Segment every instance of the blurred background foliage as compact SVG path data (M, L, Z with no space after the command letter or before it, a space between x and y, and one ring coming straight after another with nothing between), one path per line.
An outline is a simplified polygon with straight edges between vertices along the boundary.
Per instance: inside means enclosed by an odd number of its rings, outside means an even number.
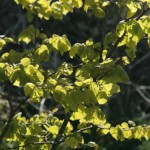
M122 90L119 94L112 96L108 104L103 106L102 108L105 113L107 117L109 122L115 125L124 121L133 120L137 124L150 124L150 57L150 50L147 44L145 38L138 44L137 51L137 56L136 60L126 67L126 71L128 72L130 80L130 84L128 85L120 84ZM106 11L106 16L104 19L100 19L93 16L91 12L87 14L81 9L69 14L62 19L64 20L55 20L52 18L48 21L38 19L35 15L33 22L34 26L39 28L42 32L46 33L50 37L54 33L60 35L66 34L71 43L73 44L77 42L81 43L86 41L87 39L92 38L96 42L102 42L104 37L107 33L111 31L115 31L115 28L119 21L125 19L125 10L119 10L115 5L111 5ZM7 35L16 39L20 32L29 25L26 18L26 11L21 9L21 7L16 5L13 0L0 0L0 35ZM150 142L148 141L129 140L122 142L114 140L110 135L104 136L100 135L95 137L95 130L88 136L87 135L87 140L90 138L100 144L103 150L146 150L150 149ZM0 91L2 95L8 93L6 96L1 96L0 103L0 125L6 120L9 112L9 108L7 103L7 95L11 98L13 102L12 105L15 105L21 101L24 97L22 89L11 86L11 84L7 82L3 83L0 83ZM34 104L33 102L29 102L19 111L22 111L24 116L28 118L37 113L44 111L48 111L57 105L51 96L48 100L42 99L40 104ZM61 57L54 52L50 57L48 64L44 64L44 67L51 66L52 69L56 69L60 65L62 61L70 61L75 64L78 59L77 57L74 61L70 60L67 54L65 56ZM6 46L4 51L9 51L10 49L14 49L18 51L22 51L23 45L11 44ZM4 53L1 50L0 54ZM63 114L57 114L61 116Z

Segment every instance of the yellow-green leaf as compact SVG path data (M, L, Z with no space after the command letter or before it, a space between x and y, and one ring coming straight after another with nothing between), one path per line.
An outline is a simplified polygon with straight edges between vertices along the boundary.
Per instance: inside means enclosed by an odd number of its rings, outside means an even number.
M0 40L0 51L6 43L5 40L1 39Z

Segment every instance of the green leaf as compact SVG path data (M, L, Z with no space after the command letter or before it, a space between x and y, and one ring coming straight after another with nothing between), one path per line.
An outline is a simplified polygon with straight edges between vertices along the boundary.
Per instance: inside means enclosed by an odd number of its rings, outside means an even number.
M71 45L69 41L65 35L64 35L61 37L55 34L53 34L52 38L49 39L49 43L52 44L53 47L60 52L61 55L65 54L63 53L69 51L71 47Z
M39 85L40 83L41 85L44 81L44 76L40 71L39 69L32 65L29 65L25 67L24 70L25 74L29 77L30 81L31 81Z
M39 102L39 99L44 95L43 90L41 87L36 87L36 85L32 83L27 83L26 85L25 83L24 89L25 95L30 97L33 101L38 102Z
M58 2L53 2L51 6L52 10L52 16L56 19L62 19L63 17L63 10L62 3Z
M95 125L104 125L106 122L105 116L104 116L99 108L92 106L94 107L90 106L92 107L86 107L82 105L81 104L78 108L78 110L74 112L73 113L70 119L73 120L79 120L81 124L82 123L91 123Z
M80 145L84 143L84 140L82 136L78 133L75 133L77 134L73 134L72 136L66 138L64 143L65 147L70 147L71 149L75 149L79 147Z
M123 68L122 66L118 65L116 66L117 72L118 73L120 78L123 82L127 84L128 82L129 84L129 78L127 74Z
M36 87L33 83L27 83L24 88L25 95L28 96L28 94L31 98L32 97L33 91Z
M4 37L5 42L8 43L6 42L11 43L16 43L14 39L9 37Z
M41 7L46 9L49 5L50 1L51 0L38 0L38 2L37 2Z
M124 33L126 29L126 22L123 21L119 23L116 28L116 33L118 37L121 37Z
M8 79L5 68L6 68L7 65L5 63L1 63L0 61L0 81L2 81L2 82Z
M14 70L14 67L11 65L7 64L4 68L5 70L5 74L9 77L10 77Z
M138 20L138 22L140 26L144 32L145 34L149 34L150 30L149 31L150 26L149 21L150 23L150 18L145 16L142 17L142 18Z
M136 56L135 51L136 53L136 49L132 48L128 49L130 48L126 49L126 53L129 58L133 61L134 60Z
M100 129L100 132L105 135L109 133L110 132L111 124L109 123L107 123L105 124L103 129Z
M80 81L83 81L90 78L92 73L93 73L93 69L95 66L96 65L92 63L88 63L82 66L82 67L77 69L75 75L76 79Z
M14 63L18 61L22 58L22 54L14 50L10 50L8 57L8 60L10 63Z
M150 137L150 127L146 127L148 128L145 128L144 132L144 136L147 141Z
M139 3L134 2L130 0L128 1L127 2L127 6L129 10L128 9L127 18L133 17L131 16L135 15L135 13L139 10L137 9L141 9L141 7Z
M6 44L5 40L1 39L0 40L0 51L2 49L5 44L6 46Z
M128 139L132 139L132 131L133 130L129 129L128 123L124 122L121 124L121 126L123 129L122 133L123 131L123 136Z
M87 54L87 48L85 44L82 44L77 46L80 46L77 52L79 52L77 54L79 55L82 61L86 63L89 62Z
M120 87L116 84L108 83L110 84L104 84L103 86L103 90L107 95L109 97L113 95L115 93L121 92L120 91Z
M144 135L144 130L142 126L136 126L138 127L134 128L133 132L132 130L133 136L136 140L137 139L141 139Z
M115 33L110 32L106 34L104 40L104 46L105 48L109 48L109 45L114 45L112 44L116 41L117 37Z
M50 51L46 45L40 45L36 51L35 50L34 57L35 55L35 60L39 62L42 61L48 61L50 56Z
M67 109L70 110L77 111L78 105L79 105L81 100L81 96L82 96L80 91L76 90L70 90L72 91L68 92L65 98L65 102L64 105L66 109L67 111Z
M124 140L124 136L122 132L121 126L119 125L115 126L117 127L111 127L110 129L110 133L112 136L113 137L117 140L125 141Z
M6 62L7 62L9 57L9 53L7 52L3 54L2 55L0 59L1 61Z
M81 47L82 49L82 44L78 43L74 44L71 48L69 52L70 56L70 58L72 58L73 59L78 52L79 48Z
M46 84L48 88L48 91L49 89L51 93L52 91L52 94L56 86L57 82L56 80L50 77L49 77L46 82Z
M76 149L77 148L79 143L78 141L79 140L74 137L68 137L67 139L66 137L65 144L66 146L72 148L72 149Z
M66 2L64 3L63 4L63 14L65 15L69 12L73 12L73 5L71 3L67 2Z
M68 76L72 74L73 72L73 65L69 63L65 62L58 68L58 72L61 74L59 75L64 74L62 75Z
M97 6L98 7L94 7L93 10L93 12L96 17L101 18L101 19L105 17L105 11L101 8Z
M80 86L78 87L82 86L86 86L91 84L93 80L93 78L86 79L82 81L82 78L78 80L76 82L75 80L75 85Z
M41 150L50 150L52 146L50 145L52 144L41 144L38 148Z
M37 3L37 7L33 7L36 9L36 15L37 13L39 17L42 18L46 19L47 21L49 19L51 14L52 14L52 9L50 5L50 1L44 0L38 0Z
M88 146L91 147L92 147L96 150L100 150L99 149L98 143L97 145L95 142L90 141L89 143L88 141Z
M21 59L20 63L25 67L31 64L31 60L27 57L25 57Z
M72 0L72 4L77 8L78 8L82 7L83 3L82 0Z
M24 43L28 44L33 40L34 40L36 35L37 37L39 33L38 34L38 30L36 30L31 24L30 26L21 32L18 38L18 41L21 42L26 42Z
M127 27L126 25L127 29L127 34L126 43L127 47L132 48L134 48L140 40L144 37L144 33L139 23L133 20L127 22Z
M15 86L19 86L17 87L23 86L27 81L28 83L28 78L27 77L24 73L24 72L23 68L19 67L17 67L10 76L9 79L13 84Z
M84 5L84 10L87 12L89 8L90 8L96 5L99 1L97 0L85 0Z
M58 84L55 88L53 95L54 95L54 99L59 102L62 102L64 99L67 93L67 92L63 86L59 85Z
M130 64L130 61L127 56L123 56L122 59L122 63L123 61L124 65L126 65Z
M105 49L103 50L102 51L102 59L105 60L107 56L108 52L109 51Z
M58 134L59 130L58 126L54 125L47 127L45 124L44 126L48 132L49 132L56 136Z
M102 7L105 7L110 5L110 1L105 1L102 3Z
M105 90L103 93L102 88L101 86L100 88L100 85L94 82L93 81L90 85L90 88L93 92L98 103L101 104L101 105L106 103L108 98L105 92Z

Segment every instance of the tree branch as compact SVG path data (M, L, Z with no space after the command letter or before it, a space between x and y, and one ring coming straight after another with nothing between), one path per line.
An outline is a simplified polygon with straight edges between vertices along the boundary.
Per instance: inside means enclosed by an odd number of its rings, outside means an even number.
M110 51L107 56L107 58L110 58L117 47L118 45L124 37L126 34L126 30L123 35L119 38L117 40L114 45Z
M145 13L147 13L150 9L149 7L144 10L143 11L136 19L137 22Z
M66 116L60 129L56 137L52 146L51 150L55 150L56 148L58 143L60 143L60 138L61 140L62 135L64 132L69 121L69 119L71 115L71 114L69 111L66 115Z
M9 128L15 114L20 108L27 100L29 98L26 98L26 99L22 101L23 102L19 104L15 109L10 112L10 115L7 122L5 126L2 130L2 131L0 135L0 143L2 143L3 139L7 132Z
M107 56L107 58L110 58L117 47L118 45L122 40L126 34L126 30L123 35L120 37L119 37L110 51ZM143 11L135 20L137 21L146 13L150 10L150 8L147 8L144 10ZM131 19L133 18L128 18L127 20L126 18L126 22Z

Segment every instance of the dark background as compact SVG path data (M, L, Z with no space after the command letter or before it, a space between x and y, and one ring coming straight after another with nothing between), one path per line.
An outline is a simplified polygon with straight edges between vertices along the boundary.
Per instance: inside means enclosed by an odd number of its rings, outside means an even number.
M150 72L150 49L145 39L138 44L137 49L137 56L136 60L129 65L126 69L130 79L131 83L128 85L120 84L122 91L118 94L113 96L109 101L107 105L103 106L103 110L107 117L109 122L115 125L124 121L133 120L137 124L150 124ZM82 9L78 10L74 9L74 13L70 13L61 20L62 21L51 19L48 21L38 19L38 27L41 31L45 33L50 37L54 33L60 35L66 34L68 38L71 42L73 44L77 42L81 43L86 41L87 39L92 38L96 42L102 42L103 39L106 33L110 31L114 31L116 26L120 20L126 19L124 17L125 12L123 10L119 10L116 6L111 6L106 11L106 18L103 19L95 18L90 11L87 15ZM0 35L6 35L17 39L18 34L26 27L30 24L26 21L26 11L21 9L21 7L16 5L12 0L0 0ZM139 141L137 140L127 140L123 142L118 141L114 140L111 136L107 135L108 136L95 136L94 130L87 138L93 139L93 141L97 141L104 150L146 150L150 149L150 141L145 142L144 140ZM8 93L9 91L9 96L16 98L23 98L23 94L22 90L14 87L9 88L11 83L0 83L0 91L3 93ZM39 105L28 103L21 110L26 117L29 117L39 112ZM0 125L6 119L9 112L9 108L6 100L2 98L0 100ZM63 60L68 60L68 56L64 56L62 59L59 55L53 54L52 55L49 62L51 67L55 69ZM4 48L7 52L10 49L14 49L19 51L23 48L19 45L11 44ZM45 109L49 109L51 102L45 101ZM144 96L140 94L137 90L137 88L141 88L143 86L143 91ZM33 24L36 25L35 20L33 20ZM147 99L144 97L146 95Z

